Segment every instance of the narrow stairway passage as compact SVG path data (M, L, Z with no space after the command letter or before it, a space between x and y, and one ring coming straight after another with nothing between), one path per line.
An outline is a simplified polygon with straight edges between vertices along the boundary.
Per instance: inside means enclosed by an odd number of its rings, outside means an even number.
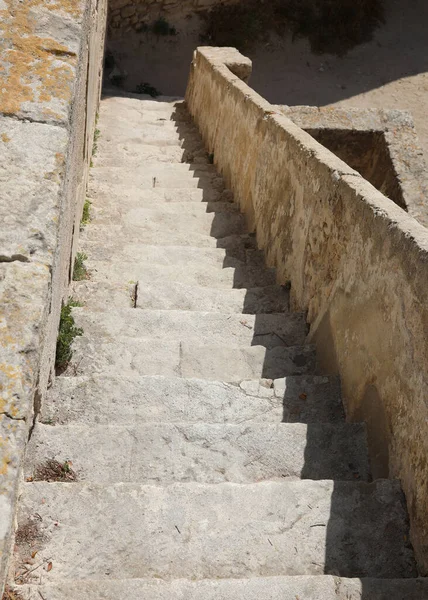
M304 314L290 313L288 289L276 281L275 270L267 268L261 251L208 154L182 100L106 96L101 103L98 148L90 178L91 219L81 233L80 251L86 254L89 279L73 283L72 296L82 305L73 309L74 320L84 333L74 341L72 363L56 380L42 408L28 447L19 509L17 537L11 583L24 600L114 600L120 596L133 600L297 600L421 600L428 597L426 582L418 578L408 532L406 508L399 481L371 480L365 425L345 422L338 378L317 375L315 349L305 343L308 330ZM55 476L53 465L63 467Z

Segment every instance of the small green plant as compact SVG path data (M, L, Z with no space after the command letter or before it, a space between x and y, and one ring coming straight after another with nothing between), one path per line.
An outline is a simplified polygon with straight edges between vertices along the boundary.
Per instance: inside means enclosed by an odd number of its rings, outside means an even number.
M101 131L97 128L95 128L94 133L94 137L92 151L92 156L95 156L98 150L98 142L100 135Z
M82 216L81 221L81 227L83 227L88 224L91 220L90 212L91 202L87 197L86 199L83 208Z
M138 94L147 94L151 96L152 97L157 97L161 95L162 93L153 86L147 82L143 82L145 83L137 84L135 92Z
M171 26L168 22L164 17L160 17L153 23L152 28L152 32L157 35L162 36L172 36L177 35L177 31L175 27Z
M73 342L76 337L83 335L83 329L76 327L72 313L72 308L82 306L80 303L70 298L67 303L61 309L59 329L56 350L55 367L57 372L61 372L66 368L70 361L72 356L72 351L71 347Z
M78 252L75 258L74 264L73 275L73 281L82 281L89 278L87 269L84 262L89 257L84 253Z

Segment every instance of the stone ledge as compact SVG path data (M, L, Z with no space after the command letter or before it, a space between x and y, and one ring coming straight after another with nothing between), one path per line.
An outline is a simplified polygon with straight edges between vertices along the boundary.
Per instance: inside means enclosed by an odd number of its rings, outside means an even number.
M428 226L428 180L427 169L419 143L412 117L408 112L396 110L347 108L334 107L285 106L277 105L278 109L298 126L312 135L365 177L377 188L424 225Z

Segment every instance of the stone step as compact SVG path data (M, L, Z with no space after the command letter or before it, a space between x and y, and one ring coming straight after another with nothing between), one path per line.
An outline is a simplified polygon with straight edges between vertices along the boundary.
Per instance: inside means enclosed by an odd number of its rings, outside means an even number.
M365 426L361 424L259 424L227 425L177 423L173 424L153 423L138 426L98 425L51 426L37 423L26 451L25 478L41 479L40 469L51 459L63 464L70 461L79 481L103 484L126 482L165 485L177 482L219 483L223 482L250 483L267 480L302 479L369 480L369 472Z
M108 206L117 205L119 208L129 202L139 203L140 206L161 204L168 203L184 203L188 202L197 203L204 203L222 201L226 201L230 202L232 198L231 192L227 190L192 188L188 189L178 188L163 189L159 188L152 188L143 190L131 181L121 184L113 182L106 183L93 181L88 183L88 195L94 203L94 207L100 206ZM184 207L180 206L179 212L183 211Z
M231 233L247 231L244 226L242 216L235 205L231 203L225 203L220 202L189 203L185 203L187 209L180 211L181 204L175 203L164 203L170 210L165 211L166 218L171 219L173 215L179 214L179 218L191 212L192 218L200 217L199 222L199 226L206 226L205 222L209 219L217 226L220 220L223 225L230 219L229 225L238 226L238 229L233 229ZM100 205L95 201L90 208L91 220L90 225L102 226L109 229L112 222L117 223L132 224L132 216L135 212L139 213L142 209L155 213L159 213L159 203L155 202L142 200L141 202L136 201L124 202L120 204L114 204L104 203ZM143 223L142 226L147 228L147 223ZM141 221L137 223L141 226Z
M108 238L115 240L121 239L135 242L142 241L147 244L156 244L156 239L160 238L160 245L176 245L205 246L216 247L215 239L219 239L234 235L241 235L247 233L244 217L240 214L221 213L209 213L200 210L198 204L185 203L186 210L180 211L180 204L164 204L169 210L146 208L132 209L125 211L120 222L113 221L108 228ZM106 242L106 225L91 223L85 230L84 239Z
M263 577L282 575L317 575L329 573L345 577L416 577L412 549L407 541L408 529L404 499L398 481L380 480L373 483L302 480L248 484L220 483L215 485L191 483L170 485L166 487L135 484L119 484L104 486L82 483L27 483L22 486L17 527L35 531L32 552L37 551L37 562L52 562L52 569L35 571L33 580L28 575L28 583L58 582L69 579L103 580L153 577L161 579L188 578L193 579ZM17 561L28 557L28 543L17 544Z
M125 376L121 373L110 374L99 376L57 377L41 409L41 420L47 424L66 424L109 425L113 419L115 424L132 426L146 423L165 422L175 423L180 422L230 423L235 424L256 422L271 423L290 422L315 423L339 423L345 420L338 378L319 376L295 376L274 380L248 380L230 384L224 382L161 376Z
M98 151L92 163L102 166L117 166L119 162L131 160L137 161L141 160L144 166L144 161L152 162L156 161L160 163L187 163L210 164L210 160L209 155L203 146L202 141L198 148L195 143L192 152L184 147L179 145L156 146L142 143L138 140L129 141L124 139L120 141L109 137L105 140L101 139L98 143Z
M199 311L137 310L130 308L117 309L104 312L93 312L85 308L73 308L73 315L77 326L83 328L85 335L94 341L113 342L119 337L140 338L150 338L154 340L179 341L201 346L207 343L220 346L225 345L229 348L243 346L261 346L265 348L286 347L304 344L308 330L305 313L297 313L257 315L203 312Z
M216 189L220 191L225 189L223 178L216 174L212 174L205 172L195 175L190 172L180 169L176 172L170 167L182 167L179 163L178 164L162 165L156 170L154 169L149 173L143 168L130 165L128 169L121 166L117 167L101 167L94 166L90 172L92 181L95 183L99 180L106 182L113 181L117 184L126 183L131 181L142 190L149 189L163 188L172 189L180 188L187 189Z
M278 285L247 289L227 289L190 286L176 282L138 283L126 284L103 281L81 281L73 282L70 295L75 299L91 310L105 311L114 308L134 307L140 309L181 310L232 313L257 314L286 313L289 309L289 294L287 289Z
M235 289L261 287L275 285L276 281L276 274L274 269L266 269L259 267L244 266L237 268L229 267L221 268L217 266L210 267L197 263L184 264L175 266L171 265L141 264L136 261L132 262L114 262L93 260L89 259L85 263L89 271L89 278L95 281L110 281L127 283L139 281L139 289L145 289L147 285L153 289L159 284L164 285L165 282L178 283L191 287L199 287Z
M205 311L254 314L286 313L289 309L289 292L283 286L275 285L246 289L217 289L204 287L190 286L177 282L151 284L141 282L138 286L136 308L149 309Z
M109 144L112 139L120 143L152 145L164 147L169 145L181 147L191 151L195 149L203 149L203 144L200 135L194 127L187 124L183 124L180 129L172 123L162 122L156 123L142 123L138 125L131 126L125 123L119 124L110 123L108 127L108 131L102 132L99 145L100 153L102 152L102 143Z
M112 600L124 597L130 600L298 600L426 600L428 596L428 578L388 579L362 578L343 578L327 575L317 576L263 577L243 579L208 579L197 581L182 580L164 581L157 579L140 579L89 581L79 581L69 580L55 584L14 587L18 592L23 593L26 600L38 600L42 597L47 600Z
M197 179L205 179L207 180L221 178L216 168L213 164L197 164L185 163L163 164L156 160L150 161L146 159L143 163L139 163L138 157L127 161L123 161L123 165L116 161L115 165L107 167L102 165L103 156L94 158L94 164L90 172L92 179L99 178L102 183L111 178L116 183L123 172L123 167L129 168L137 178L137 182L139 177L156 177L158 182L163 176L170 177L186 178L190 180ZM154 190L157 186L157 181L154 187ZM107 179L105 175L109 175Z
M197 264L201 267L205 266L209 268L216 267L220 269L229 267L236 268L247 266L264 266L264 254L260 251L247 249L242 245L238 245L234 248L229 250L218 248L201 248L189 246L159 246L140 243L115 244L113 241L104 246L97 242L81 240L80 250L87 254L92 260L103 261L137 261L141 267L153 265L178 266Z
M73 360L66 373L78 375L122 373L124 375L154 375L192 377L238 383L245 379L257 379L262 378L275 379L293 375L313 374L315 369L315 349L311 346L277 347L270 349L259 346L231 347L205 344L199 345L185 342L142 338L117 337L114 342L103 342L84 335L75 339L73 346Z
M85 280L83 281L75 281L71 282L70 295L73 299L92 310L100 310L104 311L107 309L117 308L134 307L135 303L135 292L136 284L112 282L98 282Z

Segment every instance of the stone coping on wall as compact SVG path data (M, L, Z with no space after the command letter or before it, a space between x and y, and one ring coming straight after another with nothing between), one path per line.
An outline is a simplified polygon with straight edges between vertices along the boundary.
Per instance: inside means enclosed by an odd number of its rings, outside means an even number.
M341 139L345 145L349 140L351 147L354 134L365 134L374 154L376 153L376 145L380 137L390 158L390 165L376 164L372 167L384 170L389 167L391 171L391 178L395 178L401 202L406 211L424 225L428 227L428 173L412 117L407 111L390 109L295 106L277 105L278 109L298 126L311 134L316 131L315 137L322 143L328 137L333 140L336 135L339 146ZM370 181L388 197L388 186L377 186L375 181ZM347 149L345 147L342 159L346 162ZM357 156L357 163L362 158ZM359 168L353 167L360 172Z
M255 229L259 246L265 250L269 265L277 267L279 283L291 282L292 309L307 311L310 333L307 341L317 344L320 373L340 373L345 407L349 420L364 420L367 424L374 477L399 477L405 492L411 524L411 537L422 573L428 572L428 411L426 399L428 354L428 230L375 188L360 175L250 88L238 75L251 72L251 62L233 49L201 47L194 53L185 100L217 167L246 215L250 227Z
M1 598L10 549L18 485L21 474L21 459L33 418L52 372L61 303L67 292L70 269L73 229L82 204L81 191L84 186L95 115L93 98L99 97L101 62L107 3L100 0L0 0L0 349L0 594ZM99 37L94 45L94 31Z

